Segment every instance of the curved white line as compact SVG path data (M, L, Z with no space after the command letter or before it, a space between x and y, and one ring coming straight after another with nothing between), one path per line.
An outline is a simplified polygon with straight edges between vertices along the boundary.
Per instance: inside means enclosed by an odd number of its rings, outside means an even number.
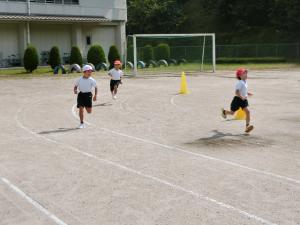
M179 95L175 95L170 99L170 103L175 106L177 106L177 105L174 100L175 100L175 98Z
M11 189L16 193L23 198L37 209L43 213L49 218L55 222L56 224L61 225L67 225L66 223L50 212L37 202L34 200L29 196L21 190L16 186L14 185L8 180L6 178L0 177L0 178L2 181L4 183Z
M226 164L231 166L240 168L254 172L279 179L291 182L298 184L300 184L300 181L286 176L280 175L265 171L249 167L244 165L229 161L217 158L203 154L193 152L179 148L167 145L137 137L118 132L106 128L102 128L101 127L97 128L100 129L106 132L121 136L138 141L162 147L173 151L177 151L198 157L204 158L210 160L215 161ZM73 116L77 117L75 113L73 111ZM93 124L88 123L91 125Z
M157 177L146 174L115 162L105 159L103 159L74 147L43 136L34 132L28 128L23 125L18 119L18 115L21 111L20 109L16 115L16 119L17 123L20 127L36 137L43 139L54 144L63 146L68 149L72 151L96 160L100 162L117 168L140 176L170 187L176 190L181 191L185 193L193 196L197 198L203 199L224 208L231 210L240 214L246 217L246 218L253 219L264 224L271 225L276 225L276 224L255 215L234 207L228 204L218 201L214 199L184 188L180 186L161 179Z

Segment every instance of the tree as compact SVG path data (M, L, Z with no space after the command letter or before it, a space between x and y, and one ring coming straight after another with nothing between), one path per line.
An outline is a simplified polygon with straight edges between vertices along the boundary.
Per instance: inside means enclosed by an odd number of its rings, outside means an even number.
M116 46L114 45L112 45L109 50L108 56L108 60L110 64L110 68L109 66L110 69L114 67L114 61L116 60L120 60L120 55L118 50Z
M162 1L158 0L128 0L128 19L127 28L128 34L141 33L173 33L179 31L185 19L181 5L175 0L166 0Z
M154 52L155 56L155 59L158 60L168 60L170 57L170 48L168 44L160 43L162 44L160 44L156 47Z
M96 44L91 46L88 52L87 57L88 62L91 63L96 66L97 65L101 63L106 63L106 61L105 54L103 49L100 45Z
M23 61L24 63L24 67L26 71L31 73L36 69L37 69L39 63L39 59L37 51L35 47L29 44L24 53Z
M59 49L57 46L55 46L51 48L49 55L48 63L51 67L53 69L61 64L61 61Z
M143 49L143 61L148 64L150 60L153 60L154 58L154 51L152 46L150 45L146 45Z
M73 46L71 50L70 60L70 64L77 64L81 66L82 66L83 62L82 56L80 50L77 46Z

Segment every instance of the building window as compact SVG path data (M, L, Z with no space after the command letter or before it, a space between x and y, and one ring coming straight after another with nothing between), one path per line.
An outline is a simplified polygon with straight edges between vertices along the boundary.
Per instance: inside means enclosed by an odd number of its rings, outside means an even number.
M91 38L92 37L88 36L86 38L86 45L91 45Z

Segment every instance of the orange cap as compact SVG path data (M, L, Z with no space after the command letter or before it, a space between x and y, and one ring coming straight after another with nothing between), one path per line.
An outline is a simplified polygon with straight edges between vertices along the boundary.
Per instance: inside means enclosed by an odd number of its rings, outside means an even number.
M242 76L244 74L248 72L248 70L244 68L239 68L238 70L237 68L236 75L237 79L238 78Z

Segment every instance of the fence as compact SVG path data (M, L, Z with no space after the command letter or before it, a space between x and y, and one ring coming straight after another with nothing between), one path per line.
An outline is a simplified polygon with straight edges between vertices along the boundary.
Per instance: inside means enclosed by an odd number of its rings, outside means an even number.
M258 57L281 57L289 59L294 60L300 59L300 43L285 44L281 43L282 44L251 44L229 45L217 45L216 48L216 54L218 58L225 58L230 57L228 58Z

